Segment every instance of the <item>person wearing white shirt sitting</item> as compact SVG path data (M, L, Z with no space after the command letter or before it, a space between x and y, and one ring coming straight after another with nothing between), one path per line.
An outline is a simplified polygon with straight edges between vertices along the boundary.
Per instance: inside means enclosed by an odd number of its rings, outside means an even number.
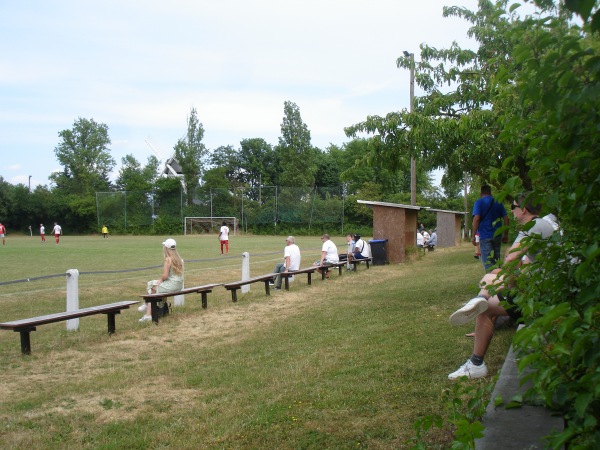
M292 236L288 236L286 240L286 246L284 249L284 262L276 265L273 273L279 274L271 284L275 284L275 289L277 290L281 289L282 279L280 274L299 270L301 261L301 255L299 247L295 243L295 238Z
M421 248L424 247L424 238L422 234L418 231L417 232L416 243L417 247Z
M437 247L437 235L435 230L431 230L430 236L428 240L425 242L425 246L427 247L429 251L433 251L435 247L436 245Z
M321 275L323 270L325 270L325 277L329 280L329 274L328 270L325 266L335 264L339 262L339 257L336 245L330 240L330 236L327 234L323 234L321 239L323 242L320 260L316 261L313 265L318 266L317 270Z
M369 245L363 240L359 234L354 235L355 244L353 256L353 260L357 260L366 259L371 257Z

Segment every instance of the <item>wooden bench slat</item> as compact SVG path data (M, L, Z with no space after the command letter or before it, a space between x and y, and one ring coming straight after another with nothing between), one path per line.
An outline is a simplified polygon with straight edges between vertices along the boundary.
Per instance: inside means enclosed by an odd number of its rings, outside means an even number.
M273 280L278 274L276 273L272 273L250 278L246 280L242 280L223 284L226 289L231 291L232 295L232 302L237 302L237 292L241 287L245 285L250 284L257 282L264 282L265 286L265 291L266 295L270 296L269 282Z
M285 272L280 273L284 281L285 290L289 290L289 277L300 274L308 274L308 285L311 285L312 274L316 271L317 267L315 266L311 266L303 269L299 269L295 271Z
M370 258L357 259L353 259L351 263L353 264L353 268L356 272L358 264L358 263L363 262L367 263L366 264L367 269L369 268L369 264L372 263L372 257L368 257Z
M346 261L339 261L341 262L333 263L321 266L315 266L316 269L321 269L321 272L322 280L324 280L326 276L325 274L329 269L338 268L339 274L341 277L342 273L342 268L346 265Z
M139 301L122 301L109 304L90 307L72 311L56 313L30 318L1 323L0 324L0 329L15 330L29 326L33 326L63 321L86 316L116 311L123 309L128 309L131 305L139 303Z
M108 322L108 332L111 336L115 331L115 316L120 313L122 309L127 309L132 305L139 303L139 301L122 301L109 304L95 306L67 312L57 313L25 319L0 323L0 329L12 330L20 333L21 343L21 350L23 354L31 354L30 333L36 330L36 326L44 324L58 322L91 315L100 314L106 314Z
M200 286L193 287L184 289L180 291L171 292L167 293L163 293L147 294L141 296L142 298L147 299L159 298L163 298L180 295L185 295L195 293L200 293L203 291L209 291L217 287L222 285L222 283L214 283L216 284L211 284Z
M151 312L153 323L154 321L157 325L159 321L159 314L157 304L160 301L166 298L180 295L184 295L197 293L201 294L202 308L207 310L207 294L212 292L214 288L222 285L222 283L215 283L206 285L185 288L179 291L163 293L147 294L141 296L146 303L151 303Z
M246 280L241 280L234 282L226 283L222 285L227 289L238 287L256 282L272 279L278 275L277 273L270 273L272 274L267 274L255 277L250 278Z

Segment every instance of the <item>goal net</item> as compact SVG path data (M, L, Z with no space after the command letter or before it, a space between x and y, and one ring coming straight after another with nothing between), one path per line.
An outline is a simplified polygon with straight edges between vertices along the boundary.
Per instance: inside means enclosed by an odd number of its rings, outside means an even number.
M223 221L228 226L232 235L237 235L238 227L238 219L235 217L185 217L185 235L212 234L219 234Z

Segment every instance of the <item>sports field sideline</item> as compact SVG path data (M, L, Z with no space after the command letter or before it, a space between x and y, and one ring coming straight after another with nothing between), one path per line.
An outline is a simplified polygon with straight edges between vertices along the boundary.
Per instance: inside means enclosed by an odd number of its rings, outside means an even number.
M21 356L18 333L0 331L0 389L1 447L11 448L403 448L413 435L414 419L444 411L443 392L452 387L446 377L468 354L473 343L464 336L471 326L450 328L447 315L469 298L483 270L470 245L438 250L410 263L367 268L307 286L305 276L294 281L289 292L277 291L267 298L261 285L256 285L234 305L228 291L217 288L209 295L207 311L193 295L158 325L137 323L141 314L132 308L117 316L117 334L108 338L105 317L82 317L78 332L66 332L64 323L44 325L32 334L33 355ZM82 307L140 297L147 280L160 272L163 237L63 237L60 245L39 243L39 237L10 237L0 250L2 281L63 273L73 268L80 270L80 303ZM229 257L220 255L216 236L175 237L186 264L186 286L240 279L241 252L250 252L252 275L267 273L282 259L285 236L232 236ZM65 277L60 277L0 286L1 322L65 310ZM493 374L501 367L513 330L501 330L496 337L486 360ZM303 252L303 268L319 256L320 238L297 236L297 242ZM431 444L447 444L451 432L447 428L430 436ZM142 271L85 275L86 272L123 270L149 267ZM341 251L344 238L332 238Z
M108 287L113 287L108 296L124 296L139 295L144 292L146 281L160 276L162 265L162 243L167 237L151 236L112 236L105 240L100 236L62 236L60 244L56 245L52 236L43 245L38 237L17 236L9 238L0 255L2 278L0 282L0 297L17 301L22 294L33 293L37 296L52 296L51 292L65 290L65 282L62 276L68 269L77 269L80 273L80 288L103 286L93 294L95 304L102 302L102 291ZM241 275L242 252L250 253L251 270L254 275L269 273L278 261L282 261L285 236L232 236L229 254L221 256L218 239L211 235L195 236L175 236L179 253L186 262L185 272L186 286L238 280ZM320 237L298 237L303 256L302 267L308 266L320 256ZM339 251L345 250L345 239L337 238L344 245ZM9 283L27 279L32 281L24 283ZM57 294L58 299L64 298L64 291ZM87 303L86 296L82 295L80 300Z

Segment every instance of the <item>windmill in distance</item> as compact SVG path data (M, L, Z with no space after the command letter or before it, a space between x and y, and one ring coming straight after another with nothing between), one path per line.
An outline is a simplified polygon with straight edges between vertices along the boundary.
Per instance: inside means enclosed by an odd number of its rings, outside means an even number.
M183 178L184 177L181 166L174 156L174 154L169 158L165 160L164 167L160 173L160 175L166 175L166 176L179 178L185 193L186 190ZM155 144L152 143L149 138L144 141L152 151L161 164L165 159L162 154L158 149Z

